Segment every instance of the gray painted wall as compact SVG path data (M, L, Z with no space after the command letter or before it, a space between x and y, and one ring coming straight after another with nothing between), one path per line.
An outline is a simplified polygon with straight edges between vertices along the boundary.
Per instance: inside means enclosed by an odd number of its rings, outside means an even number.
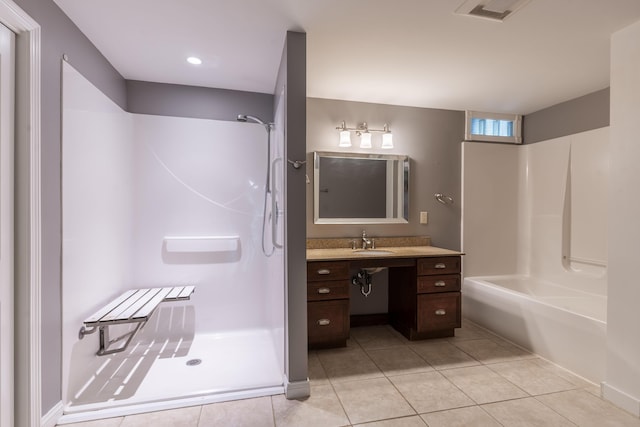
M464 112L355 102L312 98L307 98L307 174L311 181L306 190L307 212L306 216L308 237L359 237L364 227L370 236L393 236L426 235L431 236L433 245L456 250L460 248L461 142L464 138ZM395 148L383 153L410 155L410 179L409 224L345 225L313 224L313 151L384 152L379 147L379 134L373 134L373 149L361 150L357 147L357 137L352 135L353 148L347 149L338 149L339 132L335 129L344 119L349 128L366 121L370 128L381 129L386 122L393 132ZM456 202L452 205L443 205L435 200L434 193L443 193L451 196ZM430 222L426 225L419 224L419 211L428 211Z
M134 113L149 114L153 115L223 120L236 120L237 114L246 114L255 116L271 122L274 112L274 95L221 89L127 80L126 84L128 111Z
M544 109L525 116L523 122L523 143L528 144L599 128L609 126L609 103L610 89L606 88Z
M286 351L286 371L289 382L293 383L306 381L308 377L307 355L306 264L305 182L304 169L296 169L286 164L286 195L285 218L286 258L285 262L287 289L286 320L288 341ZM284 97L286 130L285 131L285 159L300 160L305 158L307 117L306 104L306 34L288 31L274 91L276 95L274 106Z
M74 67L86 76L98 87L121 107L126 108L125 82L122 77L57 6L50 0L14 0L17 4L41 26L41 41L42 45L41 68L42 77L41 86L41 134L42 184L42 302L42 410L44 415L61 400L61 204L61 57L66 53Z

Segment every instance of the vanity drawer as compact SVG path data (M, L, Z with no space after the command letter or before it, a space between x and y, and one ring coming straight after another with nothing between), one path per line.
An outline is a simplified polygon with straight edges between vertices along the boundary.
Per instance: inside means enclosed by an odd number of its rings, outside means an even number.
M417 279L417 293L429 293L452 292L457 292L461 290L461 282L459 274L454 274L450 275L419 276Z
M307 306L308 322L308 340L309 346L318 347L339 345L344 346L349 335L349 300L341 299L343 300L322 301L308 302Z
M307 262L307 281L317 281L338 280L349 279L349 263L341 261L322 261L318 262Z
M417 331L420 333L461 327L461 296L460 292L450 292L452 293L432 294L426 294L418 295L417 310Z
M460 256L450 256L448 257L438 257L420 258L417 263L417 275L437 275L459 273L460 271Z
M332 281L312 282L308 283L307 289L308 301L328 300L335 299L349 299L349 286L350 282L347 280L340 280L338 281Z

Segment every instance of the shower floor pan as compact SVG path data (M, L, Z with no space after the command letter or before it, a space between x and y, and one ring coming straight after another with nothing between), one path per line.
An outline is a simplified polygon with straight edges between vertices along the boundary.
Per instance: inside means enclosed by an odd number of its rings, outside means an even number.
M166 344L151 343L147 345L131 344L132 349L126 353L100 358L106 360L88 379L78 381L78 392L68 398L60 424L196 405L283 393L283 367L275 350L276 346L271 332L266 330L253 330L219 334L197 334L189 345L181 347L188 351L180 351L181 345L174 346L167 355Z

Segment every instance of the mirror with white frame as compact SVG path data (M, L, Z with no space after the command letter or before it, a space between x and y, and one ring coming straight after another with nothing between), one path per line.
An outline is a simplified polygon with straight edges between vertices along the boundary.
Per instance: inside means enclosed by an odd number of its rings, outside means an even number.
M409 157L404 155L391 155L360 153L314 152L314 224L351 224L408 223Z

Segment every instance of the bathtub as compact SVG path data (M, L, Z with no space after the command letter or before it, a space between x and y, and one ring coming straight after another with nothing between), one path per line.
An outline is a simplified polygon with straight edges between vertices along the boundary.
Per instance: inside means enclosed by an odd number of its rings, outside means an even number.
M468 277L464 279L462 297L463 313L466 318L551 361L597 384L603 381L605 376L606 338L606 296L583 292L529 276L498 276Z

